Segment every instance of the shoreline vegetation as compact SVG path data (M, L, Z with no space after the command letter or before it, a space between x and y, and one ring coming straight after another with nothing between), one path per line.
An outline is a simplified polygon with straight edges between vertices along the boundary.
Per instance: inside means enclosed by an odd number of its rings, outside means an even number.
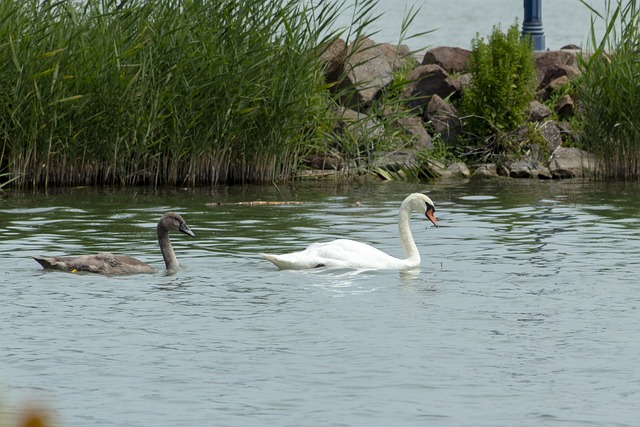
M9 0L0 4L0 76L2 107L2 172L15 179L14 186L39 187L66 185L183 185L267 181L289 175L309 140L313 141L324 113L322 76L315 52L337 9L323 6L304 7L291 0L228 1L222 2L192 0L126 1L104 0L84 2L65 1Z
M377 0L359 0L351 10L352 26L332 32L336 17L347 9L345 2L319 2L318 6L292 0L233 0L222 2L199 0L120 1L102 0L95 2L12 0L0 3L0 125L3 133L0 154L0 188L41 188L63 186L203 185L271 182L328 175L344 180L363 175L384 179L427 179L455 174L551 178L578 175L586 171L597 177L639 179L640 151L636 127L635 86L640 69L633 50L639 40L636 1L607 0L606 15L593 18L606 20L607 30L601 41L592 36L585 55L577 49L554 63L553 78L540 77L540 58L533 54L529 41L518 36L517 23L505 31L497 27L489 37L474 39L471 52L458 49L463 65L445 69L436 60L417 57L404 43L421 34L409 35L417 10L408 10L397 45L374 43L366 30L379 16L371 15ZM551 171L553 161L560 161L559 147L577 155L577 166L566 175Z

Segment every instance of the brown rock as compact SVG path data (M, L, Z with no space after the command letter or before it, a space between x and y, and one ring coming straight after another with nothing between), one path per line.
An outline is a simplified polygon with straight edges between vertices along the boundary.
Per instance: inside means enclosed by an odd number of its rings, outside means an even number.
M553 91L558 89L559 84L562 84L578 75L580 71L577 64L577 59L578 51L568 50L537 52L535 58L538 80L538 97L543 100L547 100ZM553 81L563 77L567 78L564 82L556 81L555 87L547 88Z
M360 109L366 108L383 88L391 82L393 78L391 68L384 54L375 42L367 38L360 38L347 47L342 65L337 67L331 63L333 70L338 69L343 70L338 76L338 83L332 87L335 93L343 94L341 103L349 108ZM340 57L332 56L334 60Z
M563 86L569 82L569 77L565 76L562 76L558 78L551 81L548 85L544 86L538 90L536 95L537 99L542 100L540 101L545 101L550 99L552 94L561 90Z
M558 147L553 154L549 166L549 170L554 178L569 178L586 176L594 172L596 167L594 158L586 152L575 148Z
M556 105L555 109L559 117L565 119L573 117L575 110L575 105L570 95L567 94L560 98L557 105Z
M424 116L425 120L431 121L434 131L442 137L445 142L454 142L460 134L462 130L462 125L455 108L451 104L444 100L439 96L434 94L427 105Z
M537 177L540 179L552 179L552 175L548 168L545 166L541 164L536 164Z
M556 50L552 51L535 52L535 58L536 68L544 72L549 68L558 65L564 65L577 67L577 53L570 50Z
M558 79L562 77L566 77L567 81L575 77L579 74L579 69L575 66L559 65L555 65L557 66L552 66L547 69L544 75L542 75L542 79L540 79L541 75L538 74L540 85L539 83L539 88L542 88L548 85L553 81ZM566 81L562 83L563 85Z
M561 134L556 122L550 120L544 123L540 127L540 129L542 136L546 142L549 149L549 154L553 153L561 144L562 142Z
M450 99L455 100L461 98L462 94L466 88L470 85L472 78L472 74L468 73L459 74L454 77L450 76L450 80L452 84L455 89L454 93L450 95Z
M571 141L575 143L579 142L579 137L573 129L570 123L562 121L557 123L557 126L563 140L564 141Z
M424 107L432 96L436 94L444 99L456 91L456 89L451 80L448 73L441 67L437 65L432 64L420 66L408 73L407 78L411 83L408 84L403 96L406 100L406 104L409 109L419 109Z
M433 146L432 138L427 132L421 119L417 117L402 117L396 121L405 134L410 136L411 139L415 141L416 148L431 149Z
M541 121L553 113L551 109L545 105L538 101L535 100L530 103L529 110L529 114L528 121Z
M429 101L425 110L424 116L425 120L432 120L439 116L448 115L454 116L458 114L454 106L449 103L436 94L434 94Z
M460 178L468 178L472 175L470 171L466 164L459 162L458 163L454 163L448 166L446 170L449 172L449 177Z
M321 54L321 62L324 66L325 70L325 81L328 83L338 83L343 70L343 64L347 46L345 40L338 38L327 45L322 47Z
M472 176L472 178L481 178L479 179L488 178L497 178L498 176L497 168L496 164L482 164L477 167Z
M529 161L517 161L512 163L509 167L510 172L510 176L514 178L528 178L532 177L532 168Z
M419 62L416 60L408 46L404 45L397 46L387 43L383 43L378 45L378 46L385 56L386 59L393 71L398 71L402 69L414 68L418 66Z
M466 49L455 47L442 46L428 50L423 58L422 65L434 64L438 65L448 72L451 73L457 73L464 72L467 68L470 55L470 51Z

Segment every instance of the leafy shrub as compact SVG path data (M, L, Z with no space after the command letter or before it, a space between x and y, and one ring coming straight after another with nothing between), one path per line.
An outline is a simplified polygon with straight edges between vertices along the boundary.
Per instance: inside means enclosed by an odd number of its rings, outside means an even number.
M468 116L465 121L465 131L476 137L480 138L515 129L524 119L529 102L535 97L536 78L532 44L529 38L521 38L517 20L506 33L502 32L499 26L494 27L487 44L480 35L473 38L469 66L469 70L473 77L470 85L464 93L462 98L461 111L464 116Z

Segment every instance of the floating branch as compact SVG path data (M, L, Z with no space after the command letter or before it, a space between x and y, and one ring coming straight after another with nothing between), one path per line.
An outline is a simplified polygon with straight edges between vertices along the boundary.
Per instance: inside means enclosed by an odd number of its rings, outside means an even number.
M305 204L305 202L289 201L246 201L244 202L226 203L218 202L214 202L206 203L206 206L211 207L216 207L224 205L300 205Z

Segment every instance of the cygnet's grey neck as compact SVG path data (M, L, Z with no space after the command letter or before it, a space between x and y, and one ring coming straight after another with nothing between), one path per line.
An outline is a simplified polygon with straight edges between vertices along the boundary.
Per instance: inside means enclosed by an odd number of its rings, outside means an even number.
M174 251L171 244L168 231L163 225L161 221L157 227L157 231L158 241L165 264L167 270L175 270L179 269L179 264Z

